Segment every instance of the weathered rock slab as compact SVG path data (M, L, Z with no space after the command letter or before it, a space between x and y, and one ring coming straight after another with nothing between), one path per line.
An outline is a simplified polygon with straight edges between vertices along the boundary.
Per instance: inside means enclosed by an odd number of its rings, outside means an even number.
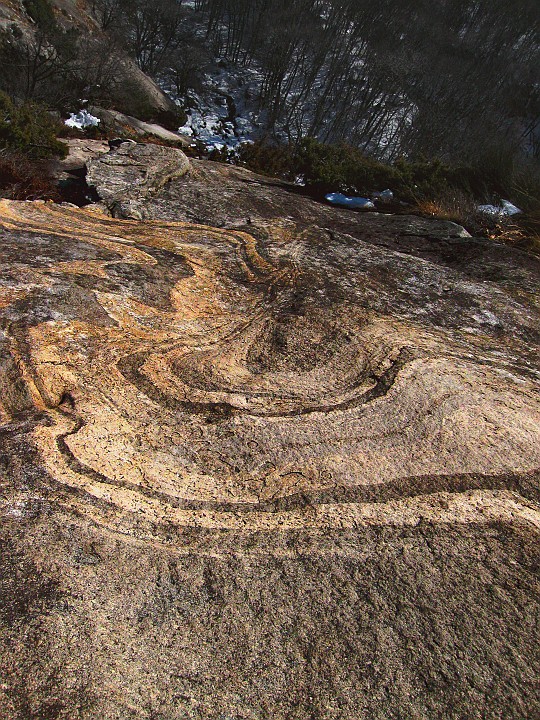
M189 146L192 140L178 133L168 130L157 123L153 123L142 121L134 117L115 110L92 106L90 109L93 114L100 119L104 126L111 131L122 134L127 132L139 137L151 136L169 142L176 143L185 147Z
M132 142L127 142L105 154L87 161L87 173L86 178L88 185L94 187L101 199L110 207L116 209L122 218L122 208L140 206L141 202L154 194L170 180L184 176L189 170L190 166L188 158L180 149Z
M83 176L88 162L93 159L109 152L110 148L107 141L79 138L69 138L67 139L59 139L68 146L68 155L62 159L57 159L50 161L50 168L52 176L58 179L64 179L70 175L74 174Z

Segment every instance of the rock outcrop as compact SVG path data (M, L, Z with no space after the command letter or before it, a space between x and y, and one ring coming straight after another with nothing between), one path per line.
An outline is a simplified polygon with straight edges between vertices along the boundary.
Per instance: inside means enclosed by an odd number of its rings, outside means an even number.
M59 139L68 147L68 155L64 158L56 158L49 161L49 171L51 176L60 182L74 177L83 177L86 173L86 164L92 159L108 153L110 149L108 141L82 138L71 138L67 139Z
M191 144L191 139L178 133L168 130L160 125L155 123L145 122L138 119L115 110L92 106L89 111L95 116L101 120L100 127L105 128L112 134L117 133L124 138L126 134L132 139L136 140L150 136L169 143L176 143L178 146L187 147Z
M1 706L4 717L112 718L531 718L539 714L538 567L540 453L539 260L511 248L467 236L452 223L409 217L359 215L321 205L246 171L194 160L190 173L139 199L148 220L118 220L95 211L36 203L0 202L2 273L0 375ZM125 179L115 153L96 162L113 195ZM144 158L161 161L153 147Z
M142 219L144 203L167 183L186 174L190 167L188 158L180 149L130 142L125 142L109 153L92 158L86 164L87 170L86 179L89 186L93 187L105 204L116 217Z

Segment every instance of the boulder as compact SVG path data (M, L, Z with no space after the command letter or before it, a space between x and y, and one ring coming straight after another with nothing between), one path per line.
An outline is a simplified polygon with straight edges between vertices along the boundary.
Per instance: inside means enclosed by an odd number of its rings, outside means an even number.
M98 107L91 107L90 109L93 114L100 119L102 126L106 128L113 133L130 136L134 139L141 139L150 136L183 147L187 147L191 144L191 140L185 136L167 129L156 123L146 122L112 109L106 109Z
M52 176L60 180L68 178L70 176L82 176L85 172L86 164L91 160L109 152L109 143L105 140L99 140L79 138L72 138L66 139L61 138L59 140L68 146L68 155L62 159L55 159L50 161L49 165Z
M149 144L125 142L104 155L94 158L88 162L86 179L89 186L94 187L100 198L121 217L132 217L136 213L135 217L142 217L136 206L154 194L170 180L181 177L189 171L190 164L186 155L179 149Z

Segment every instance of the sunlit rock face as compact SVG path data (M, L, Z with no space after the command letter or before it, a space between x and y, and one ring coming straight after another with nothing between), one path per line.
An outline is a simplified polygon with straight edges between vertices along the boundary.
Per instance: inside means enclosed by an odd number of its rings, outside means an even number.
M186 155L178 148L140 143L131 141L122 143L106 154L96 154L86 162L86 182L99 196L112 215L122 218L131 217L142 219L144 212L144 203L167 183L174 179L184 176L190 170L190 162Z
M415 218L357 214L322 206L244 171L195 161L189 174L137 199L137 220L117 220L91 209L0 201L1 313L0 397L4 600L0 612L6 638L0 702L11 719L53 708L58 718L250 718L529 717L539 708L534 624L538 618L535 553L538 547L540 442L538 259L514 250L467 237L455 224Z

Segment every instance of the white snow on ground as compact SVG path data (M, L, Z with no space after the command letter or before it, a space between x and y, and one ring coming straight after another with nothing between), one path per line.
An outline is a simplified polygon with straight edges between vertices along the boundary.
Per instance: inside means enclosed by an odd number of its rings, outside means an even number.
M511 216L513 215L520 214L524 211L518 208L510 202L506 200L502 200L502 205L504 213Z
M391 189L386 189L382 191L376 191L371 194L372 199L378 199L386 201L392 201L394 198L394 194Z
M257 106L258 89L261 79L260 73L254 68L240 68L231 63L226 63L218 58L203 79L201 93L190 89L184 98L175 98L177 103L185 108L187 113L186 123L178 131L199 141L205 146L207 151L227 149L233 152L243 143L252 141L261 125ZM173 96L172 88L163 88Z
M479 205L477 209L480 213L491 215L497 215L502 214L502 208L491 204L485 204L483 205Z
M89 127L96 127L100 124L100 119L92 115L87 110L82 110L77 113L71 113L69 118L65 121L65 125L72 128L83 130Z
M330 193L325 196L326 200L333 204L356 209L368 210L375 209L375 205L370 199L361 197L354 197L347 196L341 193Z
M268 118L268 112L261 103L261 89L264 77L261 66L253 58L247 67L218 56L213 58L197 83L197 90L191 89L184 95L179 96L175 87L168 82L162 81L160 86L187 112L187 121L178 131L191 137L205 148L208 153L214 150L225 150L232 155L242 142L254 141L263 137ZM284 78L283 86L288 88L285 104L281 111L282 118L272 130L272 138L286 144L291 139L287 128L304 135L312 134L311 127L317 108L317 99L322 91L323 75L329 69L325 67L314 80L311 94L306 95L305 88L295 86L294 71L290 83L288 75ZM365 150L376 149L384 156L391 147L399 128L412 122L415 113L408 110L404 95L393 116L387 119L382 136L375 138ZM203 13L195 12L195 0L184 0L183 6L191 11L189 16L195 34L203 43L207 32ZM360 78L365 74L365 60L360 57L354 60ZM351 108L351 117L361 124L361 118L356 118L355 108ZM323 8L320 13L323 18L327 12ZM331 108L327 108L326 115L331 116ZM322 120L323 130L327 123Z
M497 216L511 216L522 213L523 211L507 200L502 200L500 206L489 204L478 206L478 211L485 214Z

